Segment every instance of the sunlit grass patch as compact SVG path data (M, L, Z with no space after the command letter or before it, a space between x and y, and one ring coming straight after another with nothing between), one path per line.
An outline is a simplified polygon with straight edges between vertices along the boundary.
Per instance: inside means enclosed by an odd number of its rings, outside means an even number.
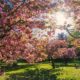
M57 77L57 79L62 80L80 80L80 69L76 69L75 67L62 67L59 69L63 69L58 73L60 73Z

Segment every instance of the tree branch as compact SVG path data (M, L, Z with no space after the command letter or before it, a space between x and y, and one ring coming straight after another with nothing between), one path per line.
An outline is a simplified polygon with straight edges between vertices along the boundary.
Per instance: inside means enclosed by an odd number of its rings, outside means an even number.
M70 33L70 32L66 27L65 29L71 37L76 38L80 38L80 37L78 37Z

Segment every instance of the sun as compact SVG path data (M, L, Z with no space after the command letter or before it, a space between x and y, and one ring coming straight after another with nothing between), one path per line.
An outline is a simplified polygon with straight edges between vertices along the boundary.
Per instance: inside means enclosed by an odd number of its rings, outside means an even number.
M67 14L61 11L57 11L59 12L56 12L55 17L55 21L57 26L62 25L62 27L65 23L67 18Z

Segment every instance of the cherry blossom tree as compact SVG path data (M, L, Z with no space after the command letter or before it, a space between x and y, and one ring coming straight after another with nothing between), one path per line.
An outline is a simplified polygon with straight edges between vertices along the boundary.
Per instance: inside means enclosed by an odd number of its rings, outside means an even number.
M68 48L68 43L64 40L54 40L56 41L51 41L49 44L48 42L47 49L49 57L49 59L51 62L53 67L55 67L54 63L54 59L63 59L65 64L67 64L68 60L71 59L75 59L77 55L76 52L76 48L74 46L70 48Z
M44 20L45 16L42 17L44 18L40 18L38 17L43 15L41 14L50 13L51 10L54 10L54 12L61 7L62 7L63 2L59 2L51 3L51 1L49 0L0 0L0 60L3 61L8 64L11 64L16 61L20 59L24 59L25 60L29 63L33 63L45 60L48 57L56 59L57 58L66 58L66 57L70 58L74 58L76 56L74 47L70 48L68 48L67 43L65 40L53 40L49 41L48 42L49 38L45 40L38 40L34 38L33 37L32 33L32 29L36 27L39 28L43 29L47 27L44 21L49 21L50 23L50 20ZM65 5L70 7L71 6L71 8L75 14L75 15L78 14L78 16L75 16L76 22L77 23L79 23L79 12L75 12L76 8L75 6L77 6L77 8L78 10L79 9L79 5L78 7L75 3L72 5L69 5L73 3L71 1L70 4L68 0L68 3ZM53 20L52 28L51 26L47 26L50 27L54 30L57 25L56 26ZM63 29L66 29L69 34L75 38L66 27L68 27L67 26ZM49 33L49 35L51 34L51 30ZM47 19L49 16L48 14L48 16ZM53 19L55 20L54 17ZM58 6L59 5L61 6Z
M32 38L32 28L36 27L35 26L40 28L43 26L37 26L41 24L41 22L33 20L33 17L35 17L40 14L48 11L49 9L48 4L49 6L49 2L48 0L44 1L38 0L40 1L34 0L5 0L1 0L0 3L0 60L1 60L8 64L12 64L14 62L20 59L23 59L30 63L38 62L46 59L47 57L45 49L46 43L44 45L44 41L37 41L36 39Z

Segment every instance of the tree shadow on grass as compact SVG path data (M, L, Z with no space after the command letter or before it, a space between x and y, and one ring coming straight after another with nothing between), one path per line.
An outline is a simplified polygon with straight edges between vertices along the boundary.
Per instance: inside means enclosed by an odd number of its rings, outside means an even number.
M78 60L73 61L75 60L70 61L72 60L68 61L65 65L64 61L60 62L61 61L55 62L54 61L55 65L56 68L63 67L76 67L74 68L79 67L80 69L80 61Z
M6 68L5 69L6 72L19 70L20 69L24 69L34 67L36 65L27 64L29 65L25 64L27 65L20 65L8 66L2 68Z
M10 75L10 78L6 80L56 80L58 74L54 74L52 73L57 71L52 69L51 70L45 69L39 69L41 70L37 69L34 70L26 69L26 71L22 73L18 73ZM59 70L58 69L58 71L59 71Z

